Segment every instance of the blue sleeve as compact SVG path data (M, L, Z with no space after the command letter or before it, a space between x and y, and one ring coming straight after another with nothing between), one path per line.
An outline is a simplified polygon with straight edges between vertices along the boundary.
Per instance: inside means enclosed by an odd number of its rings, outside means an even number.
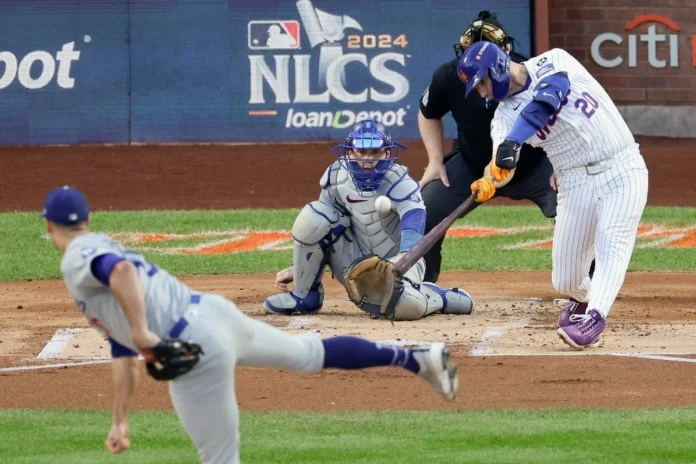
M126 259L121 256L111 253L107 253L99 256L92 260L91 265L91 271L93 275L98 281L107 286L109 285L109 277L115 265L119 262Z
M423 237L425 228L426 211L423 209L417 208L407 211L401 218L400 226L401 230L400 252L406 252L411 248Z
M132 357L137 356L137 353L130 349L120 344L111 338L107 338L111 346L111 357L115 359L122 357Z
M564 98L567 94L570 87L570 82L567 76L563 73L556 73L540 80L535 88L533 100L525 107L517 118L514 125L506 139L513 141L521 145L543 127L548 123L550 116L560 111Z
M506 140L510 140L522 145L547 123L553 111L547 106L533 100L517 118ZM530 119L523 116L524 112L535 114L535 120L530 121Z

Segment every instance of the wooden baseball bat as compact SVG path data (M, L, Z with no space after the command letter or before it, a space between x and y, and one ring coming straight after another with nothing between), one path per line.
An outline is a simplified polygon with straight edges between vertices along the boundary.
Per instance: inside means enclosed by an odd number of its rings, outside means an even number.
M447 231L451 226L474 201L478 192L474 192L455 210L424 236L407 252L402 257L393 267L392 272L395 276L400 278L421 258L425 255L440 238L444 236Z

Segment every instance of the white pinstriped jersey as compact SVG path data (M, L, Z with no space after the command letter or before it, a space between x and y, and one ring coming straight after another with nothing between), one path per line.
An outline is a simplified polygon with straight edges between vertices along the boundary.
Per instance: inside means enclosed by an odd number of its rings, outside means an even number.
M553 49L522 63L527 69L532 82L525 90L505 99L498 107L491 125L494 153L499 145L506 139L520 113L532 100L534 91L540 80L547 76L560 72L566 73L570 82L570 90L559 113L550 117L549 122L525 143L544 148L556 172L608 159L637 145L633 136L618 110L605 90L577 60L563 49Z

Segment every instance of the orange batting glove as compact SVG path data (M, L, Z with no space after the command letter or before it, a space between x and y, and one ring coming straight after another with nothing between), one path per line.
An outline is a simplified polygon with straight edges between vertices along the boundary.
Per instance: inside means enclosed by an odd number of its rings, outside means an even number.
M471 189L472 193L478 192L475 201L481 203L490 200L494 195L496 189L492 179L489 177L483 177L476 181L471 184Z
M493 177L495 181L499 183L505 181L510 175L513 169L506 169L498 167L495 163L491 163L490 173Z
M500 183L506 180L510 176L512 171L516 166L519 156L521 145L512 140L506 139L498 147L496 154L495 161L491 163L490 174L492 175L496 182Z

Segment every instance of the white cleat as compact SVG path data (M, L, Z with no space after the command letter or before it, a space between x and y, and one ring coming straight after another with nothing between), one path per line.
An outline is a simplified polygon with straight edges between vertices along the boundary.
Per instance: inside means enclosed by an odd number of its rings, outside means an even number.
M451 401L455 399L458 389L458 376L457 369L450 359L448 347L443 343L437 343L425 348L415 348L411 350L412 354L420 366L419 376L423 378L431 385L433 389L439 393L446 399Z

